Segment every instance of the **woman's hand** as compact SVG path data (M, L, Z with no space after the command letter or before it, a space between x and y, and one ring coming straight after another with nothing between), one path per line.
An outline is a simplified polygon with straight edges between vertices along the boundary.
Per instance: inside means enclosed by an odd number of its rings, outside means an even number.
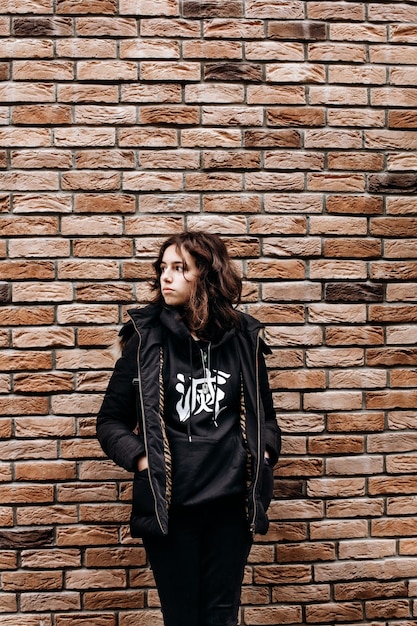
M139 472L144 470L148 469L148 460L146 455L144 455L139 458L137 462L137 468Z

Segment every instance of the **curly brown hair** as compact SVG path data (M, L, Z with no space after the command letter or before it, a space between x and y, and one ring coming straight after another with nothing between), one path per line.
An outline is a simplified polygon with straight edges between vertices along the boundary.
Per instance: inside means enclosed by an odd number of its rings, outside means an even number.
M242 281L230 257L225 244L218 235L199 231L184 231L167 239L160 248L157 260L153 264L156 274L152 282L152 288L156 293L153 302L163 305L164 301L162 295L160 281L161 271L160 267L164 253L168 247L174 245L180 255L185 251L192 256L199 271L198 280L193 283L193 287L189 302L182 310L183 319L189 330L202 339L210 340L217 339L228 329L239 326L239 315L236 310L241 298Z

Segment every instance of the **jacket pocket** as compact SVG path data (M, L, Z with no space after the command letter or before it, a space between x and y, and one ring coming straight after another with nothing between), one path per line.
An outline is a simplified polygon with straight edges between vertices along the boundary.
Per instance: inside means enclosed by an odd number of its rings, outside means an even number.
M265 460L263 464L262 473L261 487L260 492L260 499L262 504L265 511L267 511L272 498L273 493L274 481L274 468Z
M132 504L132 513L136 515L149 515L154 513L154 500L150 484L148 469L143 469L145 470L135 472L133 481Z
M131 536L135 538L140 537L145 533L155 526L155 506L154 499L150 483L148 469L135 472L133 480L132 507L130 522L130 528Z

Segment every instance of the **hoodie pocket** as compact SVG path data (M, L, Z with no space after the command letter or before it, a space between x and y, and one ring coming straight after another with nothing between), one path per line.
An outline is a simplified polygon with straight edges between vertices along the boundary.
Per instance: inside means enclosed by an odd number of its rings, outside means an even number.
M193 436L192 443L183 437L172 438L173 480L172 503L184 505L197 505L224 497L244 493L246 484L246 455L240 437L234 436L218 440L213 440L203 437Z

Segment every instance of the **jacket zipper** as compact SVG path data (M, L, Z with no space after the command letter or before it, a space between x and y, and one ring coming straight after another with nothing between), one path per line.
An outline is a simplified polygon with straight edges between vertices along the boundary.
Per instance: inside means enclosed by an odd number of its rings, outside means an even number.
M138 393L140 401L142 419L143 427L143 432L144 442L146 454L148 461L148 469L149 481L154 501L154 508L157 521L162 532L165 534L160 518L158 511L157 504L157 500L154 488L152 481L151 473L149 465L149 460L148 447L147 434L145 424L145 417L143 401L142 390L142 384L140 368L140 352L142 340L141 334L133 319L132 320L139 338L139 341L137 353L138 379L137 377L138 387Z
M257 512L256 503L256 491L259 480L261 462L260 455L261 457L260 442L260 431L261 427L260 420L260 400L259 377L259 355L260 329L257 334L255 358L255 379L256 383L255 387L256 391L256 413L258 425L257 432L257 459L256 470L254 479L252 492L253 516L250 526L251 533L255 535L256 517Z

